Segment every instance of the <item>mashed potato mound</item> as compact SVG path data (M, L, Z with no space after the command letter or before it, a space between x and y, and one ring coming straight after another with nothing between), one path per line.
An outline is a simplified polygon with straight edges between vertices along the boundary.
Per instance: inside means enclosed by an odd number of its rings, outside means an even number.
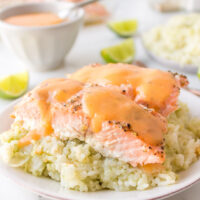
M177 62L181 65L190 64L196 66L200 66L200 45L199 47L200 39L200 14L196 13L188 14L175 16L170 19L166 24L158 26L146 32L143 36L143 41L145 45L150 51L156 55L169 60Z
M144 190L152 187L173 184L175 183L178 177L177 172L187 169L191 164L197 160L200 153L200 121L196 118L192 118L186 106L181 104L178 110L169 116L168 132L165 137L165 145L166 159L163 170L158 172L150 173L140 168L134 168L130 165L117 159L104 157L90 146L82 141L75 139L66 141L50 136L44 138L38 141L35 141L30 145L19 150L18 143L19 139L26 135L28 131L22 128L22 124L16 122L12 127L10 131L6 132L1 135L1 145L0 150L2 159L11 166L16 167L21 167L26 171L36 176L46 176L61 182L61 185L68 189L71 189L81 191L95 191L104 189L108 189L121 191L138 190Z

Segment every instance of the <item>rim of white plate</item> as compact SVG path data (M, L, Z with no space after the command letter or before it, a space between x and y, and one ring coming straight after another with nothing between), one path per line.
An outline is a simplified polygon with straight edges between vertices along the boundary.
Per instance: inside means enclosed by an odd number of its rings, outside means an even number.
M21 186L22 187L27 189L32 192L45 197L52 198L60 200L74 200L76 199L66 197L58 196L55 195L55 194L44 191L43 190L43 189L36 186L31 186L30 184L26 184L26 181L21 181L15 177L9 176L5 176L7 177L13 182ZM200 181L200 175L198 176L194 176L197 177L192 179L194 180L188 181L187 180L188 184L186 186L186 182L184 186L180 186L174 190L172 187L172 192L164 193L163 194L163 195L156 196L148 198L145 198L145 200L152 200L163 199L174 195L189 188L195 184ZM17 103L22 99L20 98L7 106L0 112L0 116L1 115L5 113L10 109ZM183 92L183 93L193 96L193 98L196 98L199 102L199 98L190 93L186 91ZM114 193L116 191L110 191ZM5 174L3 175L7 175L9 174ZM131 191L129 192L133 192L135 191ZM150 188L149 192L151 190ZM188 98L190 98L189 96ZM191 165L190 167L192 167ZM174 185L176 185L175 183ZM98 192L97 193L98 195Z

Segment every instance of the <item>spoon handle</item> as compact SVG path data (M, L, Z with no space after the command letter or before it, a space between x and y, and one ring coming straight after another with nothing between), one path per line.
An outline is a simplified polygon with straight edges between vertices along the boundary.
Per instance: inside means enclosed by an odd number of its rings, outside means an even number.
M99 1L100 0L84 0L86 1L82 1L75 4L72 9L80 8L92 3Z
M74 3L65 9L61 9L58 13L58 16L63 19L68 18L71 12L71 11L75 10L79 8L81 8L87 5L91 4L95 2L99 1L101 0L86 0L76 3Z
M200 97L200 90L194 89L188 88L190 87L185 87L184 89L199 97Z

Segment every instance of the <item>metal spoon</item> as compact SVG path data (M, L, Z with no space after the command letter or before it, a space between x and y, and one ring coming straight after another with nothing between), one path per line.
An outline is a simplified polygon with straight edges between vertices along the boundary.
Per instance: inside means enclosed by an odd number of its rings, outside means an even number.
M58 12L58 16L63 19L68 18L68 17L72 11L77 10L75 9L81 8L85 6L93 3L98 1L100 0L87 0L83 1L73 4L70 6L66 8L61 10L61 11Z
M199 97L200 97L200 90L190 88L187 86L182 89L184 89L193 94ZM138 61L133 62L135 63L132 63L140 67L147 68L149 67L144 63L140 61L136 60Z

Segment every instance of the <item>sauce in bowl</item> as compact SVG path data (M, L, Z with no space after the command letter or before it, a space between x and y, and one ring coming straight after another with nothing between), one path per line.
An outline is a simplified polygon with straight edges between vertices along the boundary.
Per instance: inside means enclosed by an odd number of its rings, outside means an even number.
M46 26L58 24L63 22L63 18L62 20L60 17L53 13L41 12L43 13L36 13L22 14L9 17L5 19L4 18L4 22L14 25L21 26Z

